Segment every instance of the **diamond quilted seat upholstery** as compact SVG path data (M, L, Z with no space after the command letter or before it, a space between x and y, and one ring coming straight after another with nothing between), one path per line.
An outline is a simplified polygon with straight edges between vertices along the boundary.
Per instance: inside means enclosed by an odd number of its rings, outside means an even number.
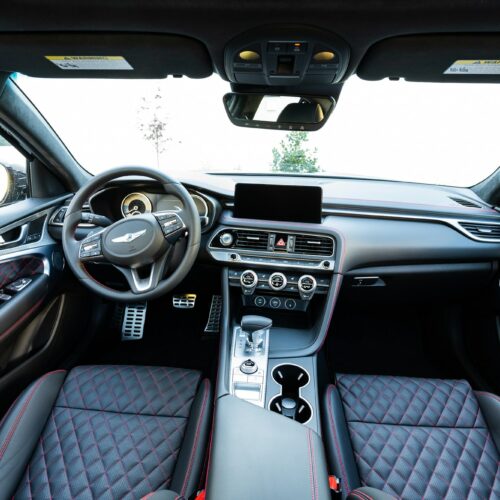
M476 396L466 381L359 375L346 375L338 374L336 386L328 387L324 416L327 444L333 466L343 482L345 495L359 487L371 487L402 499L475 499L500 498L500 455ZM500 417L500 400L493 395L489 395L496 407L495 419Z
M12 408L5 419L10 421L10 432L18 433L23 420L31 418L21 412L37 404L37 392L50 390L49 384L56 385L52 390L54 398L30 457L16 488L14 498L55 499L138 499L152 492L172 488L182 495L190 496L198 482L208 426L210 397L208 380L202 380L199 372L175 368L123 366L83 366L73 369L69 374L56 372L41 379L20 399L25 401L20 409ZM0 469L9 466L5 454L17 446L11 434L4 432L0 434L4 456L0 456ZM60 380L59 385L54 380L57 376Z

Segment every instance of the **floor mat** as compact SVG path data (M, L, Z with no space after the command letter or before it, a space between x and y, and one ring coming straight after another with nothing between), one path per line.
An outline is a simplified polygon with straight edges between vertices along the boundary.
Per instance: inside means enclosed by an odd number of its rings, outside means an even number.
M218 335L208 335L204 333L213 293L219 293L220 284L219 272L213 276L204 271L202 275L206 278L203 284L189 280L185 281L182 287L177 289L174 293L184 293L193 292L197 294L196 304L193 309L175 309L172 304L172 294L168 294L156 300L149 302L143 338L139 340L122 341L119 329L114 325L111 317L96 335L93 343L80 363L105 364L122 364L151 365L190 368L200 370L207 376L213 375L217 361L219 341Z

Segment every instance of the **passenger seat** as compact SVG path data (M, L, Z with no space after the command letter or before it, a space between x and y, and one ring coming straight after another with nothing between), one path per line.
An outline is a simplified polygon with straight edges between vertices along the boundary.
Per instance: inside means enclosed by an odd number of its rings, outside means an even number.
M337 374L335 385L328 385L323 412L323 428L330 465L335 475L341 479L342 498L357 499L384 499L393 497L405 499L473 499L500 498L500 398L490 393L474 392L466 381L383 376Z

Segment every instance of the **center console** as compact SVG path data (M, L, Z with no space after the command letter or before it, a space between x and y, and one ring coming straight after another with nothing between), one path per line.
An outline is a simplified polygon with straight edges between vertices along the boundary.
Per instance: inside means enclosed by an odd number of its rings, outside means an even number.
M221 224L210 237L207 249L211 257L223 265L222 280L222 319L213 460L209 475L208 494L216 498L235 498L243 492L253 498L269 498L269 491L274 492L272 498L290 497L302 499L310 487L311 476L307 473L314 462L318 467L318 483L326 487L316 498L329 498L327 470L320 437L319 384L317 354L326 338L341 282L341 275L336 272L336 257L342 252L340 235L321 224L317 191L306 192L302 186L294 199L297 204L293 221L276 220L292 212L291 200L285 198L290 186L283 190L274 186L265 193L260 193L267 201L259 203L257 220L248 218L256 211L251 204L259 191L256 187L240 189L233 212L224 212L220 220ZM287 204L287 210L273 209L273 199ZM300 205L297 201L308 202L309 206ZM281 475L282 465L289 471ZM247 433L241 429L259 429ZM247 474L250 468L257 477Z
M335 273L335 257L338 243L333 235L317 232L302 232L286 229L260 229L222 226L211 237L208 250L214 259L224 263L223 284L227 340L223 342L227 350L222 356L227 358L227 392L248 402L306 425L316 431L320 431L315 354L324 341L339 288L340 276Z

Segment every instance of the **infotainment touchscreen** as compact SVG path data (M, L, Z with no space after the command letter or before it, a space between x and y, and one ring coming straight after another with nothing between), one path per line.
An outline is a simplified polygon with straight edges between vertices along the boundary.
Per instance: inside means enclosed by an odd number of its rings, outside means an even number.
M277 185L237 183L235 191L234 216L240 218L311 223L320 223L322 208L322 188L315 186Z

